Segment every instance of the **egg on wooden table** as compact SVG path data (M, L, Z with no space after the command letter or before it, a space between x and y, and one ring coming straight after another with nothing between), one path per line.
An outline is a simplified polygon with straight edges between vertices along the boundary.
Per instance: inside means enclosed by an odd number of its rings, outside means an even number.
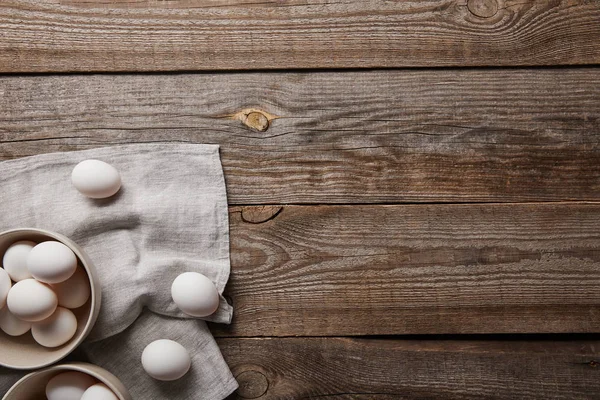
M117 396L103 383L97 383L86 390L80 400L119 400Z
M172 340L165 339L161 339L153 342L146 346L142 354L141 362L144 369L149 375L155 379L163 381L171 381L179 379L187 373L191 365L191 359L187 350L180 344Z
M3 258L3 267L9 275L13 281L17 282L26 279L31 278L32 276L27 268L26 260L30 252L36 244L35 242L25 240L14 242L5 252Z
M48 400L80 400L86 390L97 382L96 380L88 374L73 371L61 373L50 379L46 387L46 396Z
M50 285L56 294L58 299L58 305L64 307L72 309L78 308L84 305L87 301L89 299L91 290L90 285L89 278L85 270L79 265L76 270L70 278L62 282Z
M117 169L105 162L91 159L83 161L76 165L72 172L71 178L74 186L79 192L87 197L96 199L107 198L112 196L118 192L121 186L121 177Z
M77 257L69 247L62 243L55 241L46 241L38 244L31 250L27 258L27 267L32 276L39 281L50 284L63 282L72 276L77 267Z
M0 309L5 307L8 294L12 286L12 283L9 274L5 270L0 268Z
M182 311L186 314L197 317L205 317L214 313L219 308L219 294L214 284L208 277L196 272L185 272L177 277L173 282L171 288L171 292L173 300L178 307Z
M7 307L0 309L0 329L5 333L10 336L20 336L28 332L31 328L32 323L19 319L13 315Z
M7 299L7 306L11 313L16 317L22 320L30 322L35 322L43 320L51 316L56 309L58 303L57 296L49 286L34 279L26 279L14 284L10 290Z
M46 319L32 324L31 332L34 339L37 343L45 347L57 347L66 343L75 335L77 328L77 319L71 310L61 307L57 307L55 312L50 317Z

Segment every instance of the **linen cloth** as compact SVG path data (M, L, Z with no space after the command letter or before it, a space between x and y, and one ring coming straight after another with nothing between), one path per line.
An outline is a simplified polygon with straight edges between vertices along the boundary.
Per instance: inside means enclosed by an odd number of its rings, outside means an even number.
M135 399L216 399L225 397L236 389L237 385L205 323L183 314L172 301L170 291L171 282L182 272L195 271L204 274L214 282L221 296L220 306L216 313L205 319L216 322L230 323L233 309L221 295L230 273L228 217L225 184L217 145L155 143L120 146L62 153L54 153L0 162L0 198L3 211L0 215L0 231L23 227L41 228L60 233L70 238L82 247L96 267L102 287L102 300L99 318L82 349L88 359L114 373L127 384ZM163 385L146 380L140 363L141 352L147 343L160 338L180 339L193 357L192 371L178 382ZM71 184L71 171L77 163L87 159L97 159L113 165L121 173L122 187L112 198L97 200L85 198ZM16 374L1 370L0 389L6 390L6 382L14 380ZM144 307L151 311L142 314Z

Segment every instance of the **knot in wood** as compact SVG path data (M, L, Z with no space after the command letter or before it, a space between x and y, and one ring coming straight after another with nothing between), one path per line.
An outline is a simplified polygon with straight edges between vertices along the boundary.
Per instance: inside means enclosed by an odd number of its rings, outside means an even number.
M481 18L489 18L493 16L497 13L498 9L498 5L497 0L468 0L467 5L470 12L474 15Z
M250 206L242 207L241 212L241 217L243 221L248 223L255 224L259 224L264 223L273 219L283 210L283 206L272 206Z
M241 121L245 125L254 130L262 132L266 131L270 126L271 121L275 119L280 118L278 116L262 110L255 108L246 108L232 115L226 115L225 117Z
M267 116L262 113L257 111L253 111L246 115L244 122L244 124L255 130L263 132L269 128L269 120Z
M261 372L254 370L249 370L243 372L236 376L239 385L238 394L241 398L248 399L255 399L264 395L267 391L269 386L267 378Z

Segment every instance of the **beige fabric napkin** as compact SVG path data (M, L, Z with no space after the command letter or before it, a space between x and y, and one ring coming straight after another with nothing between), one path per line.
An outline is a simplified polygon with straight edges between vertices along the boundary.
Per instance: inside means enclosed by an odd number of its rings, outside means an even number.
M230 273L228 217L226 191L217 145L155 143L112 147L73 152L48 154L7 161L0 163L0 197L3 211L0 215L0 230L22 227L43 228L66 235L81 246L96 266L100 277L103 294L100 316L83 350L89 358L118 376L128 384L135 399L219 399L231 393L237 386L204 322L194 321L177 309L170 296L170 286L174 278L184 271L196 271L208 276L222 293ZM184 340L194 360L192 373L171 385L151 384L143 373L139 361L143 347L152 340L163 337ZM84 159L98 159L109 163L120 171L123 184L118 194L109 199L93 200L82 196L71 184L70 175L74 166ZM206 320L230 323L233 309L222 296L219 310ZM16 376L3 370L0 376L0 390Z

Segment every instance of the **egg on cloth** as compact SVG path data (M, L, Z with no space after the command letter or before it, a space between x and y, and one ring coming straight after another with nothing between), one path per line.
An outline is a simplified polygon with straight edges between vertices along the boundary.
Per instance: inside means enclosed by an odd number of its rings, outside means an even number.
M20 336L28 332L31 328L32 323L30 322L24 321L14 316L7 307L0 310L0 329L5 333L10 336Z
M119 400L117 396L103 383L97 383L86 390L80 400Z
M6 306L6 301L10 290L12 286L12 283L9 275L4 269L0 269L0 310Z
M43 320L51 316L56 309L58 302L56 294L49 286L34 279L26 279L14 284L8 293L7 302L8 309L16 317L24 321L35 322Z
M57 307L55 312L50 317L46 319L32 324L31 332L34 339L37 343L45 347L57 347L66 343L75 335L77 328L77 320L73 312L68 309L61 307Z
M171 293L173 300L180 310L191 316L198 317L205 317L214 313L219 308L219 294L216 287L208 277L196 272L185 272L177 277L173 282L171 288Z
M149 375L155 379L163 381L171 381L176 380L184 376L190 368L191 364L191 359L187 350L180 344L172 340L165 339L161 339L153 342L146 346L142 354L141 360L143 368Z
M50 379L46 387L46 396L48 400L80 400L87 389L96 383L96 380L91 376L87 374L73 371L61 373Z
M69 247L62 243L55 241L46 241L36 245L30 252L27 258L27 267L32 276L39 281L46 283L59 283L64 281L71 277L77 268L77 257Z
M3 267L13 281L17 282L22 280L31 278L32 276L27 268L26 260L30 252L36 245L36 243L28 240L22 240L14 243L5 251L2 262L3 263Z
M91 290L90 285L89 278L85 270L79 265L76 270L70 278L62 282L54 284L49 284L56 294L58 299L58 305L64 307L72 309L78 308L84 305L90 297Z
M121 177L117 169L104 161L90 159L83 161L76 165L72 172L71 178L74 186L80 193L87 197L95 199L107 198L112 196L118 192L121 186Z

